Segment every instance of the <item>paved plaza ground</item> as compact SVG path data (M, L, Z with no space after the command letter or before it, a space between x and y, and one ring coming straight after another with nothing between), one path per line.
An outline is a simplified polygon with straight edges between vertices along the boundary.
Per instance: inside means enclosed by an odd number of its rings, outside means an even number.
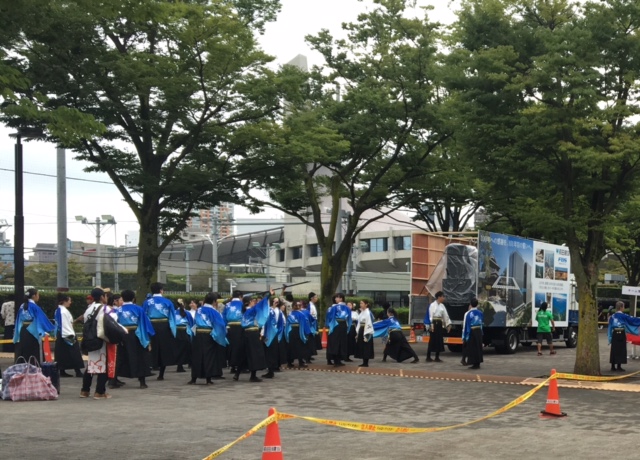
M365 371L353 363L336 373L318 358L311 370L291 370L278 373L275 380L249 384L247 373L236 383L229 378L210 387L186 385L188 375L169 371L163 383L150 379L148 390L139 390L133 380L121 389L110 390L114 397L106 402L78 398L81 379L62 379L62 392L59 401L17 403L0 400L0 450L3 459L201 459L244 433L267 416L269 406L283 412L329 419L414 427L445 426L473 420L492 412L526 392L553 368L560 372L572 372L576 351L559 345L557 355L538 357L533 346L522 348L514 355L499 355L488 349L481 370L472 372L459 364L460 354L444 353L444 363L424 363L426 344L415 344L422 362L415 364L380 363L382 347L376 342L376 357ZM560 404L569 417L561 419L540 419L538 413L546 406L546 387L524 403L492 419L462 428L435 433L405 435L356 432L294 419L279 422L285 459L349 459L378 460L394 458L495 459L537 459L553 455L571 459L637 458L640 422L637 410L640 378L632 377L614 385L595 385L599 390L577 388L576 382L560 382ZM261 459L264 430L222 454L221 459ZM601 334L602 373L608 373L606 335ZM629 360L627 372L640 371L640 360ZM2 358L0 364L4 370L11 360Z

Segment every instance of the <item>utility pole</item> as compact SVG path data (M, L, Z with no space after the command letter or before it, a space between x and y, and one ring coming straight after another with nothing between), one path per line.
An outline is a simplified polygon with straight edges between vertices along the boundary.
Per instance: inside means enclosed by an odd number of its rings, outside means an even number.
M218 288L219 282L218 276L219 272L218 267L218 242L219 236L218 221L218 217L215 213L213 219L212 236L211 240L212 248L212 277L211 292L218 292Z
M102 221L100 217L96 218L95 222L89 222L87 218L83 216L76 216L76 220L88 226L91 225L95 225L96 239L96 286L102 286L101 259L101 231L105 225L115 225L116 222L112 215L102 215Z
M186 292L191 292L190 279L190 252L193 248L193 244L187 244L185 247L185 257L186 279Z
M66 161L65 156L66 152L64 148L57 148L57 247L57 290L60 292L65 292L69 290L68 267L67 238L67 219L66 196Z

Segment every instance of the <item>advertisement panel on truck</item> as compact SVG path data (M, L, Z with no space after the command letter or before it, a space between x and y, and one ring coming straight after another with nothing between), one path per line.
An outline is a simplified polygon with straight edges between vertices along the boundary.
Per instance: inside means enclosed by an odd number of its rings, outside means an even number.
M571 287L569 274L570 258L566 247L525 239L519 237L480 231L478 241L478 297L485 316L485 325L493 327L518 327L537 326L535 319L535 310L543 302L547 302L549 311L553 313L557 327L567 326Z

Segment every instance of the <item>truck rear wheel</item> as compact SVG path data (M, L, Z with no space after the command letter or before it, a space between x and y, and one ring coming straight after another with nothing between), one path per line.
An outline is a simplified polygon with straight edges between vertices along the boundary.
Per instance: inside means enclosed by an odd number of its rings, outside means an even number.
M568 327L565 337L566 337L565 342L567 348L575 348L577 345L577 329L573 327Z
M516 352L519 342L518 334L516 330L512 329L507 329L504 334L503 344L498 348L498 352L505 354L513 354Z

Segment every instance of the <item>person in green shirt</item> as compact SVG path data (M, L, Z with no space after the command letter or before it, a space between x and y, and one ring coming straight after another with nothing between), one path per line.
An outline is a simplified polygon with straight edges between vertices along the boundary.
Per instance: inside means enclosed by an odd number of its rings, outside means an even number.
M538 324L537 331L537 340L538 356L542 356L542 343L545 338L549 346L551 356L557 353L553 350L552 333L555 329L555 324L552 313L546 310L548 306L547 302L542 302L536 316L536 320Z

